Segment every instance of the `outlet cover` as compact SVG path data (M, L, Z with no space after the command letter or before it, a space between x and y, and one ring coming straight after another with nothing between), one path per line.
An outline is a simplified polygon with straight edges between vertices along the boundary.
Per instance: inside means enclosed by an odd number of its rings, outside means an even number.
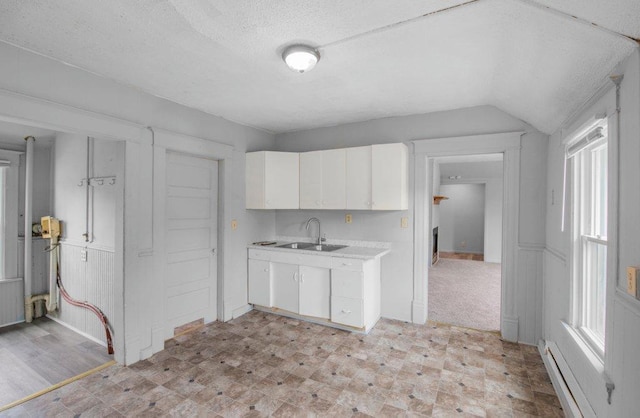
M345 223L350 224L352 223L352 215L350 214L346 214L345 217Z
M81 259L82 262L87 262L87 250L84 250L84 249L80 251Z
M408 228L409 224L408 219L408 217L402 217L401 220L401 228Z
M640 268L638 267L627 267L627 292L634 297L637 297L637 290L639 272Z
M238 226L237 220L233 219L231 222L231 226L232 230L236 230Z

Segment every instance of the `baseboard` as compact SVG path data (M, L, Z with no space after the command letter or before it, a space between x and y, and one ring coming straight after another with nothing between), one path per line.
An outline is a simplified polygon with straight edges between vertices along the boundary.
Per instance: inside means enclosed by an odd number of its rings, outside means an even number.
M69 329L82 336L106 348L108 344L74 327L54 316L47 313L46 317Z
M412 322L415 324L425 324L427 320L427 313L426 304L423 302L412 301Z
M253 305L247 304L233 310L232 313L232 319L238 318L239 317L249 312L253 309Z
M538 345L538 349L542 358L553 386L564 411L566 416L570 418L589 417L596 417L596 414L590 406L586 397L557 346L554 342L541 340Z
M518 342L518 334L519 320L517 317L513 318L507 317L506 316L502 318L502 324L501 331L503 339L513 342Z

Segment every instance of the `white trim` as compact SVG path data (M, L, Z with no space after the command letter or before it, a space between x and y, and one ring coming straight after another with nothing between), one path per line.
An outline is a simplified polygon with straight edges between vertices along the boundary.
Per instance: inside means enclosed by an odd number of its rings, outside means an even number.
M202 158L207 158L216 160L220 160L232 157L233 151L233 147L225 144L205 139L178 133L158 128L153 128L155 135L155 139L154 146L164 148L176 152L193 155Z
M586 415L596 417L585 396L556 344L550 341L545 342L541 340L538 346L539 351L558 398L567 417L582 417L583 413L580 408L577 400L580 399L585 411L591 413Z
M107 139L124 140L136 142L143 142L146 137L144 126L125 120L34 97L0 88L0 120L25 125L63 132L74 133Z
M517 287L518 230L519 208L520 148L522 132L511 132L484 135L418 140L414 143L414 290L412 310L414 323L424 323L427 318L427 296L428 270L425 265L425 257L417 256L425 253L430 238L425 229L430 226L431 188L431 174L427 173L428 158L456 155L503 153L503 181L502 260L501 329L503 338L514 342L518 341L519 320L516 309Z
M247 304L233 310L233 319L237 318L253 310L253 305L249 304Z
M525 133L524 131L513 132L453 137L426 139L413 141L414 145L414 151L416 154L423 153L428 153L430 157L437 157L457 155L489 154L498 153L503 153L508 149L520 149L520 138Z
M52 315L47 314L46 317L65 327L86 338L106 348L107 347L106 343L90 335L71 325Z

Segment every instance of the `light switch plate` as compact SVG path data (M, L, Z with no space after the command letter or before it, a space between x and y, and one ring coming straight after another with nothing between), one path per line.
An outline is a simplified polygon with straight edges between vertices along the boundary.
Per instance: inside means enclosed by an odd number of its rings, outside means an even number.
M238 226L237 220L233 219L231 222L231 226L232 230L236 230Z
M352 223L352 215L350 214L346 214L345 217L345 223L350 224Z
M401 220L401 228L408 228L408 217L402 217Z

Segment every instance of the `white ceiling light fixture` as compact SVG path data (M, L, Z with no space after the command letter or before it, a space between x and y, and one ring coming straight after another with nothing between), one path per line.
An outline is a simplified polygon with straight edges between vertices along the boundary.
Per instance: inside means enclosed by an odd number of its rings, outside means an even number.
M293 45L286 48L283 53L282 57L284 61L290 69L296 72L303 73L312 69L320 59L320 55L318 51L311 47L304 45Z

